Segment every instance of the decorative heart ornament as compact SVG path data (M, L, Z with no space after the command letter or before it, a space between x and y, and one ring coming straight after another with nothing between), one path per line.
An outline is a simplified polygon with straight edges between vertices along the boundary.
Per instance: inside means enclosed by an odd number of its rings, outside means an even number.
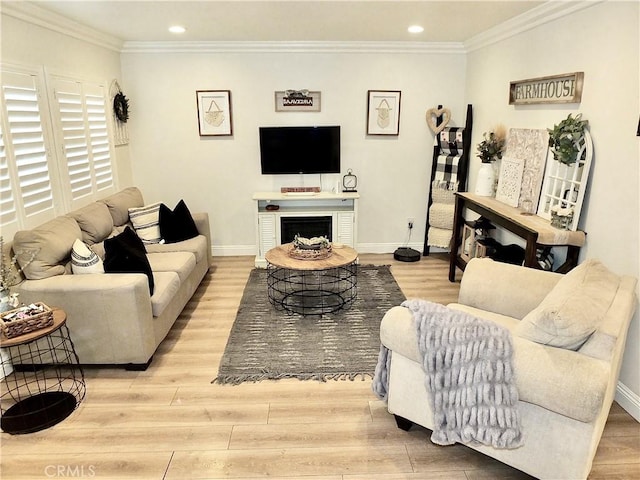
M446 127L449 122L451 117L451 113L449 109L443 107L439 109L431 108L426 111L426 121L429 127L436 135L442 131ZM442 123L438 126L436 125L436 121L438 116L442 116Z

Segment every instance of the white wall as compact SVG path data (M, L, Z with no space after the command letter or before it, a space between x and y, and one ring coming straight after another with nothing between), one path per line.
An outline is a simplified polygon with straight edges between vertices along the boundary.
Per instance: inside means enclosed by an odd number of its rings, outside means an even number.
M183 197L192 210L208 210L212 222L214 254L252 254L256 252L256 229L252 196L255 191L274 191L283 186L320 185L320 176L262 176L260 170L258 127L266 125L340 125L342 129L342 171L352 168L359 181L358 190L361 195L358 243L361 251L392 251L406 240L408 216L417 219L411 241L422 249L433 136L425 123L425 111L441 102L451 108L455 122L464 123L464 91L465 59L463 54L409 53L288 53L282 52L244 53L122 53L124 83L131 98L131 153L135 183L140 185L147 199L174 203ZM195 91L225 89L231 90L233 110L233 137L198 137ZM375 137L366 135L367 94L368 90L401 90L400 136L396 137ZM275 112L274 92L287 89L319 90L322 96L322 112ZM323 175L322 188L330 191L342 175Z
M517 128L550 128L571 113L581 113L589 122L594 144L594 158L588 189L579 226L587 232L587 242L581 253L581 258L599 258L615 273L639 276L639 190L640 138L636 136L640 102L639 62L640 54L639 22L640 8L638 2L605 2L594 6L490 46L473 51L468 56L466 93L468 101L474 104L474 145L480 141L482 133L498 123ZM571 72L584 70L584 86L581 104L562 105L510 106L507 101L509 82L522 79ZM640 419L640 331L637 313L631 324L620 380L632 392L631 399L620 399ZM477 159L472 164L470 188L474 187L479 163Z

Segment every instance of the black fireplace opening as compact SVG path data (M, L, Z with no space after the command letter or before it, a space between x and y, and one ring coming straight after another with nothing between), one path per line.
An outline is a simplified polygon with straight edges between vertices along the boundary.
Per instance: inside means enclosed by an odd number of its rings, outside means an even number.
M329 241L332 241L332 216L313 216L309 217L281 217L281 244L291 243L296 235L308 238L319 236L323 236L327 237Z

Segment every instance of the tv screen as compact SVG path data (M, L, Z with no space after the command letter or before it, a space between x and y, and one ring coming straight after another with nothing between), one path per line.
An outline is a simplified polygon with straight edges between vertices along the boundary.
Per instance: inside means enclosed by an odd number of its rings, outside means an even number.
M301 174L340 173L340 126L290 126L288 127L259 127L261 166L262 174Z

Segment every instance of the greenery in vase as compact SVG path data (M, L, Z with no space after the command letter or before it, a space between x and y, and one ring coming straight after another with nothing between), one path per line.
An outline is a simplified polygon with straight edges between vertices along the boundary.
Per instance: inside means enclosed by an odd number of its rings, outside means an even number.
M584 134L584 131L588 125L588 120L582 120L582 114L579 114L574 117L570 113L568 117L552 128L554 129L548 129L549 135L549 145L556 160L567 165L571 165L576 162L579 149L578 143Z
M481 159L482 163L490 163L502 158L502 154L506 143L506 129L502 126L498 126L491 131L483 133L483 141L479 143L477 147L478 153L477 157Z
M17 265L17 261L18 255L14 255L10 260L6 260L4 253L4 241L2 236L0 236L0 291L5 290L9 291L10 288L18 283L20 274L24 268L32 262L36 255L36 252L29 253L30 257L22 268Z

